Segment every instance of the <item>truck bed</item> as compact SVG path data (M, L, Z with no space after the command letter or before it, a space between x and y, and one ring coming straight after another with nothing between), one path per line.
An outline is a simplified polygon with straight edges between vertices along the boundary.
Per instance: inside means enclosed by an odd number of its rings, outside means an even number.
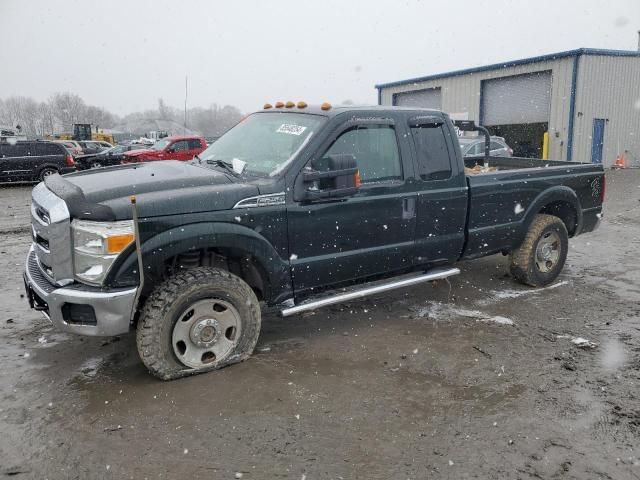
M534 158L512 157L488 157L487 161L483 158L464 158L465 168L472 168L477 165L484 166L486 162L492 168L497 168L497 171L535 168L545 168L563 166L592 165L584 163L553 160L545 160Z
M604 188L604 171L602 165L595 164L523 158L488 157L489 171L467 176L469 195L467 232L468 238L463 254L463 258L472 258L494 253L511 251L521 244L530 220L536 213L550 213L564 218L571 237L594 229L600 216L602 208L602 192ZM465 167L484 164L482 159L465 159Z

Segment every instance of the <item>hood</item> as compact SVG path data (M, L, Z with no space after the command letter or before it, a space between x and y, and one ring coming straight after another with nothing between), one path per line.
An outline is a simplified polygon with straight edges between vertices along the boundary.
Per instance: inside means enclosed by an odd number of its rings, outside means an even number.
M157 151L149 148L144 148L146 149L139 149L127 151L123 153L124 156L129 157L134 157L138 156L142 154L157 153Z
M255 186L233 181L224 173L184 162L172 161L163 161L119 166L83 171L65 176L53 175L47 178L45 184L54 193L65 200L72 217L90 220L118 220L131 218L130 195L136 195L138 212L142 216L153 216L183 214L226 209L230 209L241 199L257 195L259 190Z

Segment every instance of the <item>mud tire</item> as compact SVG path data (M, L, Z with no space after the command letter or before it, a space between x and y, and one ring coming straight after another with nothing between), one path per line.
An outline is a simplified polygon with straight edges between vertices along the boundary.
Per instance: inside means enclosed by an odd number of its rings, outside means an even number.
M562 220L555 216L544 214L537 214L534 218L520 247L512 252L510 263L510 271L512 275L518 282L535 287L543 287L549 285L558 277L564 266L568 250L568 232ZM538 246L541 240L550 233L557 235L559 242L559 255L557 260L549 271L543 271L537 266L536 258Z
M198 267L177 273L156 287L146 301L141 312L136 335L137 347L140 358L144 364L153 375L162 380L169 380L222 368L228 365L243 361L250 357L258 340L261 324L261 315L259 303L253 290L240 278L224 270L215 268ZM182 312L195 302L213 298L223 300L230 303L240 314L241 327L238 340L230 353L223 358L215 361L205 368L191 368L181 363L176 356L172 343L172 331Z

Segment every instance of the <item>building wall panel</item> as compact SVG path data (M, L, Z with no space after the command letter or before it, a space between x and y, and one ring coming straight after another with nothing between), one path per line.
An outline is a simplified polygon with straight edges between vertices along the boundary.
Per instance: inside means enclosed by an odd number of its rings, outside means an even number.
M620 57L585 55L579 59L576 104L575 109L573 161L591 162L591 155L593 120L598 118L605 119L603 154L603 162L605 166L613 165L617 156L627 150L628 162L640 165L640 57Z
M528 64L513 66L487 71L387 87L383 87L381 93L381 105L392 105L393 94L407 91L441 87L442 94L442 110L447 113L455 114L478 122L480 113L481 82L484 80L544 71L552 70L552 85L549 130L550 141L549 148L549 158L554 159L566 160L566 151L568 132L569 107L571 92L571 83L574 57L558 59Z

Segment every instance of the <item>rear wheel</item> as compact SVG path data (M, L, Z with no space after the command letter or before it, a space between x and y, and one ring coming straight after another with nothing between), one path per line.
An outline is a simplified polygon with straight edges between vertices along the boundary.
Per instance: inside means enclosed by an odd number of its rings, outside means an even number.
M40 171L39 177L40 181L44 181L46 177L47 177L56 173L57 173L57 169L50 167L46 167Z
M546 286L554 281L560 273L565 263L568 249L568 233L565 225L558 217L544 214L539 214L534 217L523 242L520 247L512 252L510 270L512 274L519 282L536 287Z
M137 345L140 358L154 376L167 380L221 368L244 360L250 356L257 342L260 330L261 320L259 303L252 289L239 277L220 269L199 267L178 273L155 288L142 309L137 332Z
M99 161L93 161L90 163L90 167L91 169L100 168L103 166L101 162Z

